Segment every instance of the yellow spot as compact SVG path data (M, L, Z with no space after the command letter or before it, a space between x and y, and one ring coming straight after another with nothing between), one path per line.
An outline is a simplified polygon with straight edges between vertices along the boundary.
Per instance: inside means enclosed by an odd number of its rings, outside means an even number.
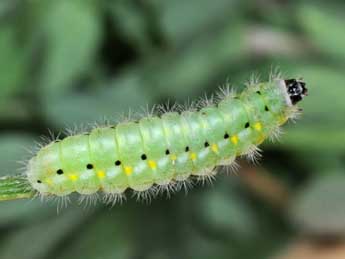
M262 133L258 140L258 144L261 144L265 139L265 137Z
M218 149L219 151L218 146L217 144L216 144L212 144L211 149L213 152L218 153Z
M174 155L170 155L172 156L170 157L172 161L173 161L177 160L177 156L173 154Z
M155 161L151 160L149 160L148 163L149 167L154 170L157 168L157 165Z
M105 176L105 172L103 171L99 171L98 170L97 175L99 179L103 179Z
M259 122L258 122L254 124L254 129L258 131L261 131L262 129L262 124Z
M280 125L284 124L287 120L288 118L287 117L283 115L279 115L278 117L278 121L279 125Z
M47 179L46 182L48 185L52 185L52 180L51 179Z
M236 135L235 135L231 137L230 140L234 145L237 145L239 140L238 136Z
M133 171L133 168L129 166L125 166L124 169L125 172L127 176L131 175Z
M68 176L71 181L77 181L78 180L78 176L76 174L72 174Z
M197 157L196 153L191 153L190 155L190 159L193 161L194 161L198 158Z

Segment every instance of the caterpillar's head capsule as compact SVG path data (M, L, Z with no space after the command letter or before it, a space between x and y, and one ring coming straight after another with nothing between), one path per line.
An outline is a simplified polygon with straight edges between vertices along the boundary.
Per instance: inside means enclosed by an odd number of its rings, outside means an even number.
M286 80L285 81L284 79L287 90L287 92L293 105L297 103L303 99L304 97L308 95L308 89L304 86L306 86L305 82L303 80L295 79L288 79Z

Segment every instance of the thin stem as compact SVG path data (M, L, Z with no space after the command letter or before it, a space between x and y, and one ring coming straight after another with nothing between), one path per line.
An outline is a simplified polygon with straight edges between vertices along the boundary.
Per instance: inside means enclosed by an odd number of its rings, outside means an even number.
M0 177L0 201L11 200L20 199L31 198L35 195L35 191L30 185L26 178L22 177L24 176L8 176Z

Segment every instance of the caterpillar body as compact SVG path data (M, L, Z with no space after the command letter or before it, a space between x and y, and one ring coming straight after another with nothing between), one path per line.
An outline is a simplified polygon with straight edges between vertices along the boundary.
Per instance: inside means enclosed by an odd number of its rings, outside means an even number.
M32 186L40 195L45 196L53 195L62 197L74 192L86 195L90 195L100 192L105 193L108 198L123 194L128 188L141 193L150 190L156 186L169 188L175 184L187 180L190 176L203 177L212 176L215 172L214 167L221 165L231 165L237 156L252 153L258 145L275 132L279 126L283 124L290 118L295 116L298 109L295 104L307 94L304 81L293 79L286 80L275 79L268 82L254 83L246 88L243 92L237 95L227 92L215 103L205 105L194 111L171 112L145 117L137 121L120 123L114 126L95 128L86 134L81 134L67 137L60 141L55 141L40 149L36 155L30 160L26 171L28 180Z

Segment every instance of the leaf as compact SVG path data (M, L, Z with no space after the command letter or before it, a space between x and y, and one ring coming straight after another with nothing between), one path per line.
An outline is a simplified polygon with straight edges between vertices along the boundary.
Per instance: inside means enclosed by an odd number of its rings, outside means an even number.
M43 91L43 95L54 96L59 95L71 89L74 85L73 83L90 68L94 60L102 32L100 21L97 13L95 9L95 5L87 4L87 1L71 1L63 0L61 1L53 1L51 5L42 20L44 35L47 41L47 50L44 61L41 82L41 87Z
M204 193L203 198L199 201L200 205L198 214L204 222L207 227L212 229L221 233L231 233L231 235L242 237L248 237L254 234L257 228L255 219L253 217L252 211L247 207L234 191L231 191L228 193L214 190Z
M32 149L35 145L35 138L29 135L22 135L13 133L11 134L0 134L0 167L2 168L0 172L0 176L9 175L14 175L18 173L21 166L18 162L25 162L31 155L28 150Z
M0 106L10 98L19 92L23 82L25 80L28 67L27 66L27 56L23 50L16 41L15 36L15 31L13 27L4 25L0 25L0 78Z
M299 226L303 230L313 234L326 235L343 235L345 232L345 191L344 187L345 181L345 177L342 172L336 171L337 172L324 171L323 176L311 181L301 192L296 198L291 207L291 214L292 218Z
M103 213L93 218L91 224L85 224L80 235L76 235L76 238L70 241L70 246L65 249L58 258L68 259L81 258L87 259L100 258L104 259L121 258L125 259L128 258L134 258L131 256L136 250L132 248L133 244L128 239L128 235L126 227L128 222L121 212L117 212L114 208L113 210L104 210Z
M13 232L7 235L5 239L2 240L1 246L0 257L8 259L22 258L31 259L47 258L49 252L57 248L61 241L61 240L66 239L79 227L90 214L91 213L86 213L81 209L68 209L63 214L51 217L34 225L30 225L26 227ZM34 242L30 241L34 239Z
M43 203L40 199L36 198L37 199L4 201L0 202L0 226L10 226L15 224L16 226L20 225L24 225L35 224L45 218L50 217L56 215L56 204L50 203Z
M163 32L169 40L170 43L175 43L175 45L181 44L197 33L201 33L206 31L206 29L210 28L230 19L234 15L233 11L237 9L238 13L241 9L235 5L239 2L235 0L217 0L213 1L201 0L192 0L188 1L164 1L160 3L157 8L160 12L161 20L161 26Z
M147 53L153 49L153 45L151 41L149 31L148 22L143 12L143 8L138 8L138 6L128 1L113 1L109 6L112 16L112 20L113 26L117 32L119 32L124 39L137 50L138 50L142 53Z
M300 149L306 151L313 151L315 150L325 152L336 152L340 153L344 151L345 147L345 131L340 128L338 129L331 129L317 125L315 127L309 126L299 125L297 124L293 127L285 128L286 134L283 135L278 143L270 143L269 145L294 148L295 149ZM332 127L332 124L329 126Z
M215 85L215 82L210 80L220 73L220 70L227 66L238 65L244 57L248 55L244 32L245 28L239 24L232 24L228 23L220 32L214 34L212 38L205 36L177 53L173 52L165 54L161 59L158 59L153 62L148 63L144 70L150 79L152 90L154 94L168 98L174 97L180 101L185 101L197 94L203 94L202 88L209 83L214 90L218 89L218 85ZM226 77L221 80L222 84L226 79Z
M324 52L332 55L334 59L341 59L345 62L345 42L344 25L345 27L344 18L345 18L343 10L344 7L339 6L336 10L336 7L332 8L331 5L319 5L314 3L305 4L301 5L298 12L301 24L309 36L310 42L320 48Z
M113 122L117 122L129 117L130 113L140 112L142 107L146 107L151 101L151 99L141 84L142 81L137 78L131 76L120 78L109 83L109 87L96 90L90 94L72 94L55 98L48 99L45 103L45 110L47 118L52 122L61 128L72 127L75 125L89 124L99 122L102 124L102 118Z

